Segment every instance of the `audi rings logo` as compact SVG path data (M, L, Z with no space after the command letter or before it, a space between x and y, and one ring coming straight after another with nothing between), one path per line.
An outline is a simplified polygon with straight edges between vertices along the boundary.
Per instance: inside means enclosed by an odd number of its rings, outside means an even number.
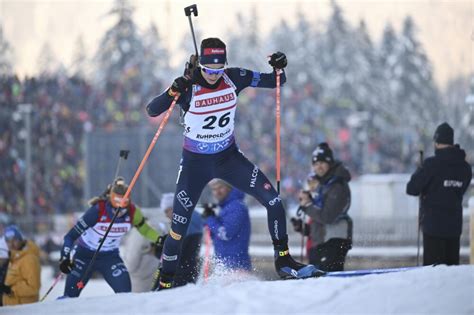
M173 213L173 222L175 223L186 224L188 220L186 217L179 215L175 213Z

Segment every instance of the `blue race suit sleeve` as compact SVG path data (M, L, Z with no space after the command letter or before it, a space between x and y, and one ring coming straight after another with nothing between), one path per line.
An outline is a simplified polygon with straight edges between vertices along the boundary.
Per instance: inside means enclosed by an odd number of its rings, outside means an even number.
M270 73L263 73L246 69L240 68L228 68L226 73L235 85L237 94L244 89L248 87L269 88L276 88L276 72L274 71ZM286 75L283 70L280 76L280 84L283 85L286 81Z
M146 109L149 116L154 117L158 116L164 112L169 109L174 98L174 97L168 94L169 88L168 88L161 94L155 97L147 104ZM185 94L181 94L179 98L178 99L177 104L183 104L185 98Z
M224 241L229 241L236 237L240 230L241 226L245 220L245 216L246 210L244 205L240 202L234 202L234 205L230 205L226 212L224 216L212 216L208 217L206 223L208 226L212 236Z
M78 221L64 237L64 247L72 247L77 239L89 228L93 226L98 222L99 216L99 212L97 204L90 207Z

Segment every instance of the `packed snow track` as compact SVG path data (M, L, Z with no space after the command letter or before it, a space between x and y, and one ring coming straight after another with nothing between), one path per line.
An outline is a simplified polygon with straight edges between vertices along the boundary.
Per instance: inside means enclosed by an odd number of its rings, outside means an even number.
M328 278L282 281L260 281L254 278L244 279L233 277L216 277L207 282L157 293L132 293L52 301L27 305L0 309L0 314L24 315L71 314L474 314L474 266L467 265L455 267L437 266L396 273L349 278Z

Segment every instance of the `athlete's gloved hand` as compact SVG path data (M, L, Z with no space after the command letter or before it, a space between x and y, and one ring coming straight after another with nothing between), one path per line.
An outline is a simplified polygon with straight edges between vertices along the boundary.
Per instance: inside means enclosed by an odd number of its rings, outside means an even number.
M71 248L68 246L64 246L61 251L61 255L59 265L59 270L65 274L69 274L72 270L74 267L74 265L70 258L70 256Z
M153 251L156 258L160 259L163 251L164 243L168 235L169 234L165 234L163 235L158 237L157 241L156 242L152 244Z
M286 67L287 65L287 58L285 54L281 52L275 52L277 53L273 53L270 57L269 63L273 68L278 69L282 69Z
M0 284L0 293L6 294L9 295L12 293L11 288L10 286L4 284Z
M176 78L172 84L169 91L169 94L173 96L177 94L178 93L182 94L182 93L186 92L187 89L191 87L192 84L190 79L184 76L183 76Z
M198 63L198 57L195 55L191 55L188 62L186 62L184 73L184 76L188 78L188 79L192 79L193 77L193 75L197 67Z
M61 259L59 263L59 268L61 272L65 274L69 274L72 270L74 267L74 263L68 258L63 258L65 259Z
M204 210L202 214L202 218L207 218L211 216L216 216L215 210L214 210L216 207L216 205L212 203L208 203L203 205Z

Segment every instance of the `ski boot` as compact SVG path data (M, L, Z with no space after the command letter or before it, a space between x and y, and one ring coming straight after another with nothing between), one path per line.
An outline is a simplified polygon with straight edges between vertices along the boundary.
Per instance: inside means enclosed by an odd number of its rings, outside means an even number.
M313 265L310 264L306 265L298 262L293 259L289 252L288 243L288 238L280 240L273 240L273 244L275 253L275 267L278 274L283 280L290 279L301 279L313 277L318 277L322 276L326 273L318 269Z
M174 287L173 284L174 274L166 274L161 271L161 269L159 269L155 272L154 277L154 281L152 289L152 291L159 291L172 288Z

